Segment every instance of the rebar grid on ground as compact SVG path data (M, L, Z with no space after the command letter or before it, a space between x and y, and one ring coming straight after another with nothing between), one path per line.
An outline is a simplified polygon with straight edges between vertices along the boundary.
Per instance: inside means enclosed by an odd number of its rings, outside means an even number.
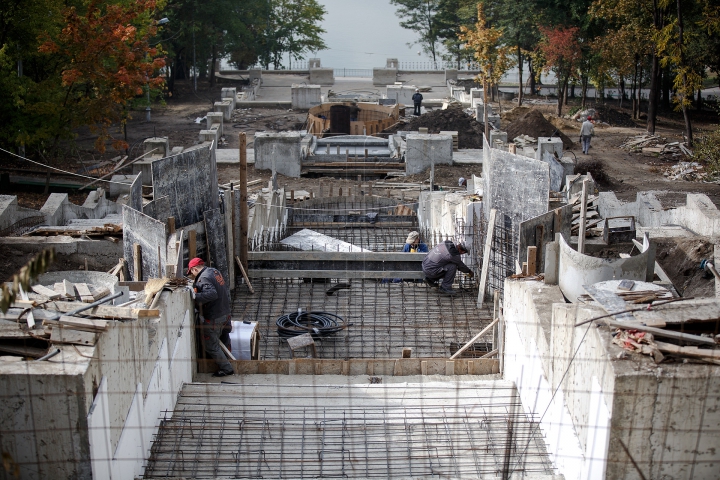
M321 386L285 385L220 385L192 384L186 386L171 418L167 413L154 442L144 478L182 477L199 478L370 478L419 477L439 475L457 478L475 478L500 475L509 463L520 474L551 474L552 469L533 419L525 415L514 387L490 382L463 386L462 382L449 384L375 385L325 385ZM531 445L519 460L519 448Z
M236 289L232 317L237 320L257 321L261 337L260 360L290 359L292 355L286 341L278 336L276 322L278 317L299 310L328 312L341 316L350 326L341 332L331 336L316 340L317 356L324 359L387 358L400 358L403 348L412 348L414 357L442 358L451 356L450 346L455 342L466 342L492 321L492 311L486 307L479 310L476 306L476 290L469 290L453 297L442 295L437 290L418 282L384 283L378 281L352 279L348 288L327 296L326 291L336 283L304 282L300 279L256 279L253 284L256 293L252 296L244 289ZM489 333L487 339L478 341L492 341Z

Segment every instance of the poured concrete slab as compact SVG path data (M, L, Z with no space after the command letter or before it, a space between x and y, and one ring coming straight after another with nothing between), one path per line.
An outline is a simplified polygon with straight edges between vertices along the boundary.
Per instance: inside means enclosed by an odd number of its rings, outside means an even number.
M369 252L370 250L365 249L326 235L308 229L304 229L280 241L280 243L289 246L294 247L300 250L311 251L311 250L333 252Z

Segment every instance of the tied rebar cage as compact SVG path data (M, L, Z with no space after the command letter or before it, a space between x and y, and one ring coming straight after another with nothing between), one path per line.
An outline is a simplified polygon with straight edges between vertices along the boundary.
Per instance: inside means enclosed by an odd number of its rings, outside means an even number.
M470 382L455 385L455 390L439 383L400 385L327 385L320 387L287 384L282 387L263 385L223 385L213 387L212 397L207 396L208 385L190 384L184 389L174 413L163 418L146 466L144 478L364 478L410 478L440 475L461 478L505 477L511 473L522 475L553 473L535 417L524 413L514 387L504 383L488 385Z

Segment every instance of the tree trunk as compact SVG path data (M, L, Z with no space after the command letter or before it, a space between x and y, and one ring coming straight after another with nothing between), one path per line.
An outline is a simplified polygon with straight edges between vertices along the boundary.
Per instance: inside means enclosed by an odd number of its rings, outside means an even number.
M671 111L672 108L671 103L671 97L670 93L672 89L671 86L671 76L670 67L668 66L663 69L661 69L660 73L662 80L660 81L661 87L661 93L660 110L667 112Z
M521 49L518 45L517 50L518 63L519 81L518 104L518 106L521 106L523 101L524 88L523 81L523 58Z
M655 46L652 50L650 93L648 99L648 107L647 132L654 135L656 127L657 109L657 102L659 87L659 70L660 72L659 60ZM659 31L661 26L661 13L657 0L652 0L653 10L653 24L655 31Z
M685 122L687 141L689 147L693 147L693 139L692 128L688 108L688 102L692 100L692 97L689 101L686 97L688 92L687 77L686 73L682 73L683 92L680 92L680 95L683 114ZM680 47L680 64L683 68L685 65L685 56L683 51L684 45L684 41L683 36L684 32L682 12L681 7L680 0L676 0L678 23L678 39Z
M536 84L535 77L535 72L532 60L529 60L529 67L530 95L535 95Z
M559 118L562 114L563 101L565 94L565 80L561 80L557 82L557 87L558 89L557 94L558 100L556 114Z
M483 107L484 112L483 116L484 122L485 137L485 141L489 143L489 131L488 114L487 91L488 86L487 81L483 80L483 103L484 109Z
M620 80L619 85L620 89L619 102L619 108L623 108L623 101L625 97L626 90L625 89L625 82L624 78Z
M631 100L632 118L635 119L637 118L636 113L637 100L636 99L636 94L638 78L637 79L638 71L638 57L636 54L635 61L635 70L633 76L631 88Z
M217 48L215 44L213 44L212 49L211 67L210 72L210 77L209 79L210 83L210 87L214 87L215 83L215 75L217 56Z
M581 75L581 108L583 111L586 107L587 101L587 92L589 79L588 79L587 75L583 75L582 77Z
M697 92L696 105L695 104L697 111L701 111L703 107L702 90L702 88L699 88Z

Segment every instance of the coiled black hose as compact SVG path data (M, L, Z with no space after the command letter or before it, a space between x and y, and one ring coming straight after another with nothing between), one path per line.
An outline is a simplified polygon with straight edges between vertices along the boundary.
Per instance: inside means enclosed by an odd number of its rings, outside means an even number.
M287 338L309 333L315 338L327 336L341 331L351 324L346 325L344 319L337 315L326 312L304 312L300 313L294 312L295 313L286 314L278 318L276 322L278 333L281 338Z

